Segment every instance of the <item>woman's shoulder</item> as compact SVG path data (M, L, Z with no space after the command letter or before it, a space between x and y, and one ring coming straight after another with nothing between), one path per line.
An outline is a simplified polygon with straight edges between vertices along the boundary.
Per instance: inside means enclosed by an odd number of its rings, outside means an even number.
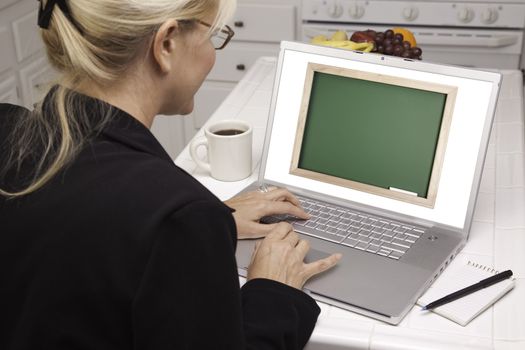
M31 112L29 110L23 107L17 105L6 103L0 103L0 126L4 127L10 124L18 118L28 114Z
M110 198L123 202L141 203L144 207L151 207L168 206L174 209L183 207L193 202L202 201L222 202L192 176L179 167L171 160L158 155L131 149L120 145L108 144L104 145L92 146L96 149L87 149L82 152L71 167L66 172L66 177L91 193L102 199Z
M8 115L17 113L22 112L30 112L26 108L16 105L8 103L0 103L0 113Z
M30 111L23 107L16 105L4 103L0 103L0 147L8 139L8 135L12 132L16 121L22 117L30 113Z

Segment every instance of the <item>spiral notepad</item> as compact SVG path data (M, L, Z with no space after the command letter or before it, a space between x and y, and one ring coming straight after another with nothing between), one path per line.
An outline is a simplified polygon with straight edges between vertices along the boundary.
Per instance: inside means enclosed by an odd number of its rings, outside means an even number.
M510 278L502 281L444 305L438 307L430 311L424 312L433 312L449 319L463 326L467 325L470 321L480 314L513 288L515 283L514 279ZM476 283L499 272L489 267L470 261L468 261L460 266L439 278L434 283L427 291L417 302L418 305L424 306L444 296Z

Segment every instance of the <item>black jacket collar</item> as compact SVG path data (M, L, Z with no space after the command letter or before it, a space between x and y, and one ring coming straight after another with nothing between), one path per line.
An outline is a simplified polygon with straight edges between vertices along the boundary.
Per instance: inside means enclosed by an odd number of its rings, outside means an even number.
M85 122L85 127L88 134L94 133L106 138L116 141L131 148L157 156L168 161L172 162L170 157L148 128L130 114L102 100L79 93L70 91L73 95L74 103L78 113L81 113L89 117ZM56 91L56 87L53 87L45 99L43 105L43 113L57 113L51 103L51 96ZM110 114L109 121L105 124L100 123L108 113Z

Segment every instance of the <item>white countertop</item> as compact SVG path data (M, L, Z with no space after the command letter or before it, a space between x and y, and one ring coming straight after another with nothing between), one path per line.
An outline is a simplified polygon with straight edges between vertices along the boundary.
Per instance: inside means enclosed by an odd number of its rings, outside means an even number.
M499 349L504 350L525 349L525 156L522 72L507 70L503 72L503 81L470 236L467 245L451 264L459 263L468 259L500 269L511 268L516 278L516 286L511 292L464 327L433 313L422 314L416 305L397 327L319 302L322 311L316 327L306 348L310 350L361 349ZM215 180L204 171L196 167L186 147L176 160L176 164L190 173L220 198L226 200L257 179L263 145L277 59L270 57L261 57L207 122L223 119L242 119L250 122L254 130L253 156L254 171L251 177L241 181L228 183ZM202 128L196 136L203 135Z

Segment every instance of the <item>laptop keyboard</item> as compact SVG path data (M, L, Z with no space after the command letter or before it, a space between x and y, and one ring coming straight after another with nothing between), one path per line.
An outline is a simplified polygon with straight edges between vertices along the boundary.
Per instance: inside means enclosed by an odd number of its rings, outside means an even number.
M312 216L309 220L300 220L295 217L286 215L278 215L266 217L260 220L265 223L273 223L281 221L287 221L293 224L296 229L304 234L353 248L397 260L402 257L425 231L424 228L409 225L379 217L371 216L367 214L308 198L297 196L304 210Z

